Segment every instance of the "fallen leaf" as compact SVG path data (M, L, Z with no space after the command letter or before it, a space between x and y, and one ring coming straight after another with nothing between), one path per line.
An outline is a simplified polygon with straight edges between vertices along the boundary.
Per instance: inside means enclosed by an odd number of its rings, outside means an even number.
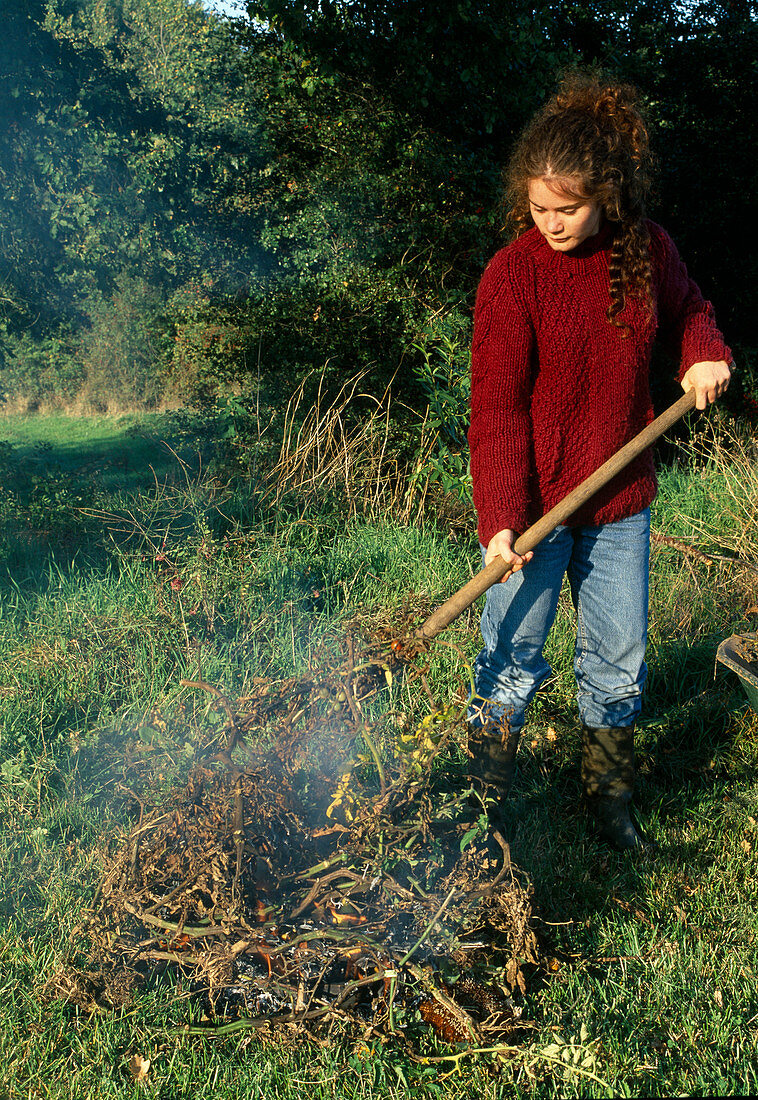
M511 989L515 989L517 985L523 992L524 982L517 959L511 959L507 965L506 974L506 979Z
M145 1059L142 1055L134 1053L127 1063L127 1067L135 1084L144 1084L146 1080L151 1063L151 1059Z
M743 851L749 854L752 850L752 846L747 839L743 838L740 843L740 847L744 850Z
M719 1008L723 1008L723 997L721 989L715 989L713 997L714 1001Z

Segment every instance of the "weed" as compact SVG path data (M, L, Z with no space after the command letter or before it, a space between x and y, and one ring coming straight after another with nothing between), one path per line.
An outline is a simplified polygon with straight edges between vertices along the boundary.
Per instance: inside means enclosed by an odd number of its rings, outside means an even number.
M466 443L466 435L469 418L470 388L470 359L468 334L459 332L452 335L443 332L437 339L413 345L422 356L416 370L417 377L428 404L424 428L429 437L428 442L419 448L420 456L412 477L415 482L438 485L444 493L466 505L472 503L472 486Z

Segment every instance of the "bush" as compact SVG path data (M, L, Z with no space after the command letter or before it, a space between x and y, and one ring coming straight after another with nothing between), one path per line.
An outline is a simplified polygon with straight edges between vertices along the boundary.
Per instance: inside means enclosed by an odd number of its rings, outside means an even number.
M160 293L141 278L123 274L116 279L116 289L109 298L94 301L89 308L89 329L82 334L81 347L83 367L86 375L83 396L96 411L106 412L115 408L146 409L155 408L162 395L162 379L158 367L166 341L167 329Z
M2 376L2 388L0 398L8 408L14 407L29 411L63 406L74 400L84 383L85 369L77 352L79 343L66 328L55 334L36 339L29 331L8 339L8 352Z
M459 309L455 309L437 318L425 329L419 342L414 345L421 357L415 366L416 377L428 404L424 424L427 443L421 449L421 458L414 476L418 482L438 485L444 493L467 505L472 503L472 488L467 446L470 400L470 324Z
M257 333L239 304L214 298L212 285L207 279L190 282L175 292L169 300L167 308L172 334L167 346L164 367L164 384L166 395L202 408L213 405L219 394L250 374L257 359Z

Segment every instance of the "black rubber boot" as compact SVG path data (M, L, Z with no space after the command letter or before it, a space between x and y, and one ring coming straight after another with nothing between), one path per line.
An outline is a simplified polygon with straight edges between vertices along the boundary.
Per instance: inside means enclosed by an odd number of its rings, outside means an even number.
M496 787L504 797L509 793L515 771L516 753L519 737L511 734L506 719L502 723L490 722L482 726L469 726L469 749L472 755L469 767L469 776L475 784Z
M601 835L617 849L643 851L647 846L635 827L630 815L630 809L634 786L634 726L622 727L583 728L581 776L585 797L597 823Z
M469 749L471 753L469 768L469 778L477 793L472 799L478 808L485 807L492 826L501 829L502 823L499 803L509 795L514 777L519 734L510 732L506 718L499 722L491 721L481 726L469 725Z

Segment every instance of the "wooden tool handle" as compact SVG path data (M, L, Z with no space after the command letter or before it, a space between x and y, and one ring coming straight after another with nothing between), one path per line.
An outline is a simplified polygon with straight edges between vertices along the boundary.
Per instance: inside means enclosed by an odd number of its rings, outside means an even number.
M573 513L635 458L648 448L670 427L695 406L696 392L690 390L638 434L519 537L514 544L515 552L522 555L535 547L558 526L564 523ZM495 583L506 579L514 571L498 556L436 610L415 633L416 639L427 641L435 637Z

